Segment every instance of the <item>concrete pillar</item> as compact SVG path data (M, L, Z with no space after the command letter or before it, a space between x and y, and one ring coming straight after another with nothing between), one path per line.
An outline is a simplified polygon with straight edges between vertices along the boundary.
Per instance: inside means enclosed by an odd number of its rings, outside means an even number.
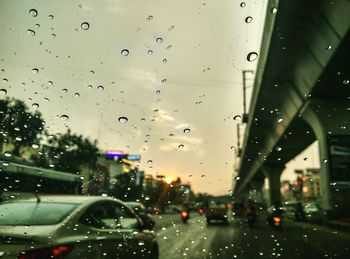
M332 214L341 214L341 211L350 211L350 206L346 201L346 200L350 193L350 188L343 188L341 192L336 188L337 183L344 182L350 183L350 178L345 181L338 178L336 170L332 167L332 161L333 157L330 146L332 139L340 137L350 140L350 126L349 113L348 109L349 105L348 101L343 101L339 100L333 101L328 100L310 99L301 112L302 117L310 126L314 132L319 144L320 167L321 189L321 206ZM341 144L345 144L343 140Z
M264 164L262 168L262 170L267 178L269 183L269 195L268 206L269 206L277 204L281 204L281 186L280 177L285 167L284 165L276 164Z

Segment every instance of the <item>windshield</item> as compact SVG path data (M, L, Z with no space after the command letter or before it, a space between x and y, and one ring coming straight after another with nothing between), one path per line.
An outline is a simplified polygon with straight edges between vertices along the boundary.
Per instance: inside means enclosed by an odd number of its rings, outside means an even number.
M77 207L77 204L65 203L48 203L20 202L14 203L8 203L0 204L0 225L24 226L39 225L51 225L56 224L64 220L69 214L73 210Z
M66 218L67 223L54 233L43 246L57 248L67 239L71 258L152 258L156 259L199 258L318 258L350 258L350 0L10 0L0 0L0 205L0 237L14 234L12 225L37 225L56 224ZM100 208L80 222L67 216L76 205L43 203L46 196L55 197L63 195L95 197L77 200L103 201ZM131 207L133 216L114 219L113 205L107 205L109 199ZM33 197L33 193L43 200L37 204L22 203L26 196ZM75 202L58 197L57 201ZM124 221L128 229L118 227Z

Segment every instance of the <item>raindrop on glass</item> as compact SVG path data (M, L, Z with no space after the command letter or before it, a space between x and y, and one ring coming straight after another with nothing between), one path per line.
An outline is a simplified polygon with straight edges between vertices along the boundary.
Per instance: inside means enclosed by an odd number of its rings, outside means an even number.
M146 19L147 21L151 21L153 18L152 14L151 16L150 14Z
M121 55L126 56L130 55L129 54L129 50L128 49L124 49L121 51Z
M39 108L39 104L37 103L33 103L32 106L34 109L38 109Z
M118 120L120 123L127 123L128 122L128 118L123 116L121 117L119 117Z
M154 162L152 160L148 160L148 164L152 164Z
M326 50L331 50L332 46L330 44L326 44L325 47Z
M248 23L252 22L253 18L250 16L249 16L245 18L245 22Z
M52 87L53 86L53 82L52 81L48 81L48 86Z
M100 85L96 88L100 91L103 91L104 89L105 88L101 85Z
M205 175L201 175L201 178L205 178L206 176Z
M281 118L277 119L277 123L281 123L283 120L284 119Z
M159 37L156 39L157 44L158 43L162 43L163 41L163 39Z
M188 128L186 128L182 131L186 134L190 133L190 129Z
M245 2L241 2L240 5L240 7L244 8L246 5L246 3Z
M69 116L65 115L61 115L60 118L62 120L67 121L69 118Z
M167 79L163 79L162 78L161 83L166 83L167 81Z
M27 28L27 33L32 36L36 36L34 35L36 34L34 30L28 29Z
M83 22L82 24L81 22L81 28L84 30L88 30L90 26L91 25L87 22Z
M11 157L13 155L9 152L7 151L3 153L5 154L4 155L7 157Z
M54 17L53 15L49 15L48 17L51 21L52 19L53 21Z
M345 85L348 85L350 81L348 80L343 80L343 82L341 82Z
M237 175L235 178L236 181L239 181L240 179L239 175L238 177Z
M160 94L161 92L162 91L158 90L157 89L156 94Z
M40 24L35 24L35 27L38 28L40 27Z
M235 120L241 119L241 115L236 115L232 118Z
M181 143L178 147L179 149L183 149L184 147L183 143L182 145Z
M7 94L7 90L5 89L0 89L0 95L6 95Z
M275 14L276 12L277 14L277 8L275 7L271 9L271 13Z
M80 95L77 91L75 94L75 97L80 97Z
M37 68L33 68L35 69L32 69L32 73L34 74L38 74L39 70Z
M254 61L258 58L258 54L255 52L250 52L247 56L247 60L250 62Z
M63 93L67 93L68 91L69 90L65 88L63 89L62 90Z
M39 145L37 144L32 144L32 148L35 149L39 148Z
M37 17L38 13L39 12L35 9L31 9L30 8L29 13L32 17Z
M167 59L163 59L163 63L167 63Z
M154 53L153 52L152 50L148 50L148 52L146 52L150 55Z

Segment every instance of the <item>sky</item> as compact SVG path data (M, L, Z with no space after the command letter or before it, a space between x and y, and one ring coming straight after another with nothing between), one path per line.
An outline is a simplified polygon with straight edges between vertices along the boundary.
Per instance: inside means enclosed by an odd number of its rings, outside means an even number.
M185 182L190 181L195 192L206 192L214 194L228 194L232 186L233 171L237 143L236 127L240 120L233 117L242 114L242 70L256 70L257 60L249 62L246 56L251 52L259 52L266 10L266 0L246 1L241 5L242 1L230 0L211 1L127 0L76 1L72 0L51 1L17 0L1 0L0 5L0 74L1 78L0 87L8 93L0 97L14 97L25 101L32 110L38 109L43 115L47 127L51 133L65 132L68 128L93 140L97 139L100 150L118 150L131 154L138 154L142 156L140 167L147 174L180 177ZM253 84L254 73L248 80L248 86ZM252 19L250 23L244 21L249 15Z

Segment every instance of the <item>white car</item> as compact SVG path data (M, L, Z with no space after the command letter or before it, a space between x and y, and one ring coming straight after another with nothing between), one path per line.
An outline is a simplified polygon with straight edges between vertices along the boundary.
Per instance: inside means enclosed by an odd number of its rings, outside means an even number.
M0 203L0 259L46 259L50 258L80 259L87 258L91 259L108 258L158 258L158 246L154 232L144 229L142 221L121 201L109 197L93 196L50 196L46 195Z

